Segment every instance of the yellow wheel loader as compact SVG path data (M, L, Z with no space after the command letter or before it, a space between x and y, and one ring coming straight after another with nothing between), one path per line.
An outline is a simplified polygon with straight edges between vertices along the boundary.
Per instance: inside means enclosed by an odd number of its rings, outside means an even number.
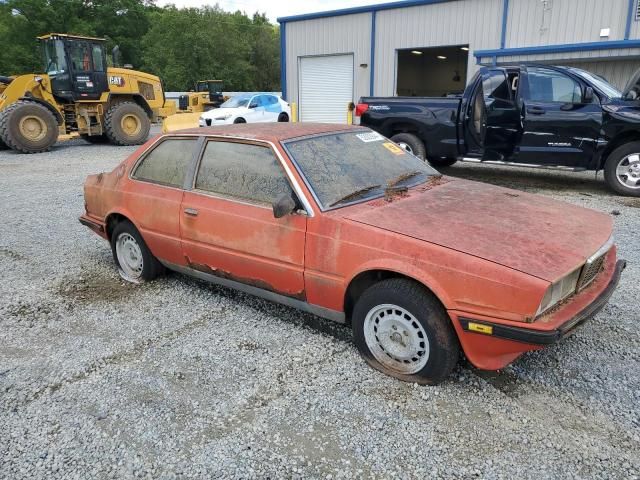
M56 142L59 136L75 132L90 143L112 143L118 145L135 145L144 143L149 135L150 124L158 122L175 112L175 104L165 106L164 90L159 77L149 74L128 69L107 67L104 39L60 34L50 34L38 38L42 48L45 74L28 74L12 77L0 77L0 149L4 146L23 153L36 153L49 150Z
M179 112L194 113L207 111L218 107L226 100L223 95L224 83L220 80L205 80L196 82L195 90L179 97L178 104Z

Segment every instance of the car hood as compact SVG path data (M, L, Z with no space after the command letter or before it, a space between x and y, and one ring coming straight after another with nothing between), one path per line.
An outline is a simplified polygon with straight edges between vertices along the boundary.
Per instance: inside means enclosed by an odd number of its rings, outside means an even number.
M612 219L608 215L544 197L476 182L444 178L438 182L422 185L411 190L408 196L388 202L383 199L341 209L348 220L390 231L459 251L514 269L550 282L554 282L579 267L610 239L612 232Z
M214 119L218 117L223 116L228 114L234 116L246 112L248 109L245 107L238 107L234 108L221 108L213 109L203 113L201 116L202 119Z

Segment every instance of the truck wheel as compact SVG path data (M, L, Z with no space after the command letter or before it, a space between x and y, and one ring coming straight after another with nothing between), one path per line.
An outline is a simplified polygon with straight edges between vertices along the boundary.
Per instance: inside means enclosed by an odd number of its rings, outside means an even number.
M112 106L105 115L105 133L111 143L122 146L135 145L143 144L148 139L150 128L150 120L144 110L138 105L132 102L123 102Z
M28 154L48 151L56 142L58 138L58 123L52 112L44 106L35 102L25 101L18 101L11 105L0 114L0 140L10 148L19 152Z
M109 143L109 138L105 135L95 135L91 136L83 134L82 133L81 138L89 143L94 144L104 144Z
M5 143L4 145L4 143L0 138L0 150L5 150L9 148Z
M460 349L457 337L445 310L436 298L422 286L410 280L395 278L381 281L368 288L358 299L354 308L352 322L354 341L360 352L370 366L386 374L407 382L432 385L443 381L452 371L459 359Z
M457 162L457 159L453 158L429 158L428 160L429 164L435 168L438 168L447 167L451 166Z
M637 141L628 143L617 148L607 158L604 168L604 175L609 187L619 194L627 196L640 196L640 142Z
M424 144L416 135L408 133L399 133L390 138L397 144L407 152L423 160L427 159L426 158L426 149Z

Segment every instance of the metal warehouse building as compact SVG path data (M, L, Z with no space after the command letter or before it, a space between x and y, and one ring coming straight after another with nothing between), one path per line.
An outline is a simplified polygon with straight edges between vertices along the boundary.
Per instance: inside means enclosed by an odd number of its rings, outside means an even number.
M640 63L640 0L411 0L405 1L281 18L282 79L283 97L299 105L300 121L345 122L346 105L362 96L440 96L459 93L481 65L508 64L523 62L539 62L578 66L603 76L621 89Z

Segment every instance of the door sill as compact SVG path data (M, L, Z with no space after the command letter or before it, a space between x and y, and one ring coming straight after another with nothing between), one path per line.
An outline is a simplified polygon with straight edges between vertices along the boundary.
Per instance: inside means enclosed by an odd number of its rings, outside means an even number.
M306 302L271 291L226 278L221 277L187 267L160 260L160 261L167 269L211 283L234 289L278 303L298 309L332 321L343 324L345 323L345 313L310 304Z
M567 171L576 172L587 171L587 169L583 167L576 167L560 166L552 165L530 164L511 162L496 160L483 160L475 158L465 157L458 159L465 162L508 166L530 168L540 169L555 170Z

